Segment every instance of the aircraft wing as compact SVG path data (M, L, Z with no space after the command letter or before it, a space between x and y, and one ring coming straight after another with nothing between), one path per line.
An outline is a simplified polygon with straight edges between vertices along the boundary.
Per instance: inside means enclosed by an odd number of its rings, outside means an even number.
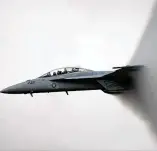
M106 75L104 76L118 77L116 78L120 77L118 78L122 77L120 78L124 77L129 76L130 73L133 72L141 70L144 66L140 65L137 65L133 66L127 66L117 67L113 67L113 69L117 69L118 70L114 71L113 72Z
M143 65L137 65L131 66L127 65L129 66L116 67L113 67L113 69L117 69L131 71L138 71L144 67Z

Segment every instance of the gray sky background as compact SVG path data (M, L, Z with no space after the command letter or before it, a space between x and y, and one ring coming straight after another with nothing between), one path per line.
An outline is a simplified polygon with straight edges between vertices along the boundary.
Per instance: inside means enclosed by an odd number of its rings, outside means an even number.
M147 23L154 0L85 0L71 0L43 1L39 0L25 1L16 0L12 1L7 0L5 1L0 1L0 62L1 72L0 76L1 80L0 89L21 81L36 77L54 68L65 66L73 66L77 65L95 70L102 70L111 69L113 66L124 65L129 61L134 51ZM0 95L0 149L27 149L34 150L45 149L49 150L56 149L81 149L85 150L112 149L157 149L156 144L148 130L144 122L139 119L126 108L113 96L108 95L99 91L93 91L89 92L71 92L69 96L64 93L38 94L32 98L28 95Z

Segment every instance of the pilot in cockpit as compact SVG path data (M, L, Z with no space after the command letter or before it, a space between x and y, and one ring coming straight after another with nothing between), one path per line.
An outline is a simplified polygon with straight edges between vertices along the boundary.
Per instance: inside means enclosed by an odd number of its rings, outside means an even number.
M78 72L78 68L72 68L72 72Z
M64 74L68 73L67 72L67 69L65 67L63 73Z
M53 76L56 76L56 72L53 72Z
M47 74L47 77L51 77L51 73L49 71Z
M53 76L64 74L76 72L80 71L79 70L79 68L72 68L71 70L67 71L67 68L64 68L64 71L61 71L59 70L55 72L53 72Z
M60 75L62 72L58 70L57 73L57 75Z

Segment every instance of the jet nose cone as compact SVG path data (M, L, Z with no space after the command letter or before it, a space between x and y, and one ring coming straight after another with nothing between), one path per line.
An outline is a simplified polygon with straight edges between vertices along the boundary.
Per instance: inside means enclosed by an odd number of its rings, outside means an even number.
M11 86L1 90L0 92L3 93L10 94L14 94L19 93L21 86L20 88L20 84L16 84L16 85Z
M2 93L11 94L20 94L30 92L30 87L26 86L28 85L24 83L26 82L21 82L23 83L20 83L13 85L1 90L0 92Z
M12 88L8 87L9 88L2 89L0 92L3 93L8 93L12 92Z
M0 93L5 93L5 89L4 89L0 91Z

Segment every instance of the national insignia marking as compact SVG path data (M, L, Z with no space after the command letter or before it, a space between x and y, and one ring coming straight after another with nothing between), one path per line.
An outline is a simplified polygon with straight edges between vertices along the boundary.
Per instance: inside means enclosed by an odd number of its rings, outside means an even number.
M54 83L52 83L52 87L55 88L56 86L56 84Z

